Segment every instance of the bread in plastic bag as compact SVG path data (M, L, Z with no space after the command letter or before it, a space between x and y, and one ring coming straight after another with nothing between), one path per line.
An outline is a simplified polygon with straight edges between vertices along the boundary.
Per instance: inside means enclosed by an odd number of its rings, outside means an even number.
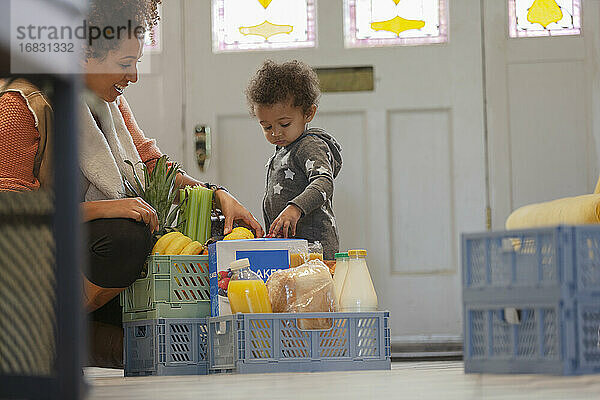
M313 260L295 268L280 270L273 273L269 278L266 283L273 312L278 313L288 312L292 313L315 312L333 312L336 308L332 277L329 269L321 260ZM332 324L331 319L326 318L298 319L299 329L330 329Z

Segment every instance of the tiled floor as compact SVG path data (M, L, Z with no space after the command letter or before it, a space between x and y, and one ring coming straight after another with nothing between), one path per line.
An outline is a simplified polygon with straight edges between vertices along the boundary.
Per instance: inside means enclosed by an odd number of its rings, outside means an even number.
M446 400L459 399L463 400L478 399L541 399L545 400L564 399L600 399L600 375L568 377L521 375L464 375L461 362L430 362L426 363L393 363L391 371L265 374L257 375L221 375L197 376L123 378L122 370L92 368L86 369L85 374L91 386L89 400L110 399L152 400L157 399L198 400L202 399L219 400L230 399L259 400L278 399L325 399L329 400L342 399L425 399Z

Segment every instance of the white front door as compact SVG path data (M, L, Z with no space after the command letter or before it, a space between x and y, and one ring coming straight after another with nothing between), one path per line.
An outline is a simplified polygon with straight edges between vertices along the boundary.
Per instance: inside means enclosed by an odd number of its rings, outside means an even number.
M488 112L492 225L495 230L503 229L506 218L513 210L527 204L592 193L598 178L598 147L600 136L600 69L597 64L600 48L600 0L583 1L582 13L583 29L579 36L536 37L510 39L508 33L508 10L504 1L485 0ZM567 15L568 10L564 9L562 14Z
M249 117L243 92L250 77L267 57L281 61L296 58L316 67L355 66L374 66L375 90L371 92L324 93L313 126L322 126L336 137L343 147L344 168L335 183L334 206L341 237L341 249L364 248L368 249L368 261L379 298L380 308L390 310L393 336L399 340L408 335L450 335L458 337L461 333L460 245L460 232L484 230L485 226L485 189L479 1L456 0L450 1L450 43L435 45L361 49L344 49L343 38L343 13L341 1L317 0L317 49L213 54L211 48L211 0L185 0L183 4L184 28L186 107L186 155L188 172L226 186L262 221L261 204L264 188L265 164L274 150L265 140L257 123ZM198 171L193 160L193 130L196 123L211 126L213 137L213 161L206 172Z

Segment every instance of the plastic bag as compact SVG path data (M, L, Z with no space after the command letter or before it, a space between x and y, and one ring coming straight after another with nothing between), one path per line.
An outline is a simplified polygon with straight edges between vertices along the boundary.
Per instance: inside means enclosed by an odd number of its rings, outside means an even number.
M269 278L266 283L273 312L279 313L286 312L294 313L315 312L333 312L336 307L333 286L333 281L328 267L321 260L312 260L296 268L280 270L273 273ZM297 320L300 329L329 329L331 325L331 319L323 318Z
M308 252L306 252L306 249L292 249L290 252L290 268L294 268L304 264L309 261L314 259L318 259L323 261L323 248L320 242L316 241L316 242L308 244Z

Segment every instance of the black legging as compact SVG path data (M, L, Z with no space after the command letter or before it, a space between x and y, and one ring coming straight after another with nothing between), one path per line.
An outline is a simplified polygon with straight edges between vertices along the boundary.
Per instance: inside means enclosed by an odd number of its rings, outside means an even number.
M99 219L91 221L85 224L88 236L88 271L86 275L89 280L100 287L127 287L139 278L144 263L151 250L153 244L151 233L146 225L129 219L118 218L114 219ZM89 315L92 320L120 326L122 319L122 313L118 295L106 304Z
M130 219L118 218L98 219L85 223L88 235L88 271L86 275L91 282L101 287L110 288L120 288L129 286L139 277L145 261L152 248L152 236L147 225Z

